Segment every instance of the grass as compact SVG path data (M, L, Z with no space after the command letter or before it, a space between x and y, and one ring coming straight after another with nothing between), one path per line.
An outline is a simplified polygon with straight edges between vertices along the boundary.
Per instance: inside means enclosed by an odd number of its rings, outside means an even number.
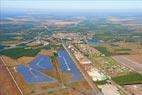
M111 43L110 45L113 47L118 47L119 45Z
M95 59L99 62L105 64L109 65L107 66L112 66L118 63L110 57L96 57Z
M93 82L98 85L102 85L107 83L107 80L101 80L103 81L99 81Z
M132 73L130 73L126 75L115 77L111 79L116 82L118 84L124 86L122 85L131 84L137 84L142 83L142 75L141 74L130 72Z
M107 48L99 46L96 46L98 47L94 47L103 54L105 54L105 56L111 56L111 52L108 51Z
M115 53L118 55L129 55L131 54L127 52L124 52L120 53Z
M13 48L1 51L0 54L1 55L5 55L16 59L23 56L35 56L40 50L40 48L34 49L26 49L23 47L16 47L18 48Z
M119 49L116 49L116 51L131 51L131 49L127 48L123 48Z
M110 65L114 65L116 63L113 61L108 59L107 63L106 61L105 63Z

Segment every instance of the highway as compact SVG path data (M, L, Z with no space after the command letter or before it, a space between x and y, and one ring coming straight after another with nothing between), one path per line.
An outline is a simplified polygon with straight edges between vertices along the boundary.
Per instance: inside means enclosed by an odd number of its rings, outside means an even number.
M99 90L97 86L95 84L92 79L84 69L79 62L74 56L71 52L65 45L63 42L62 44L64 48L68 53L76 65L77 67L80 71L88 83L92 89L92 95L102 95L102 94Z

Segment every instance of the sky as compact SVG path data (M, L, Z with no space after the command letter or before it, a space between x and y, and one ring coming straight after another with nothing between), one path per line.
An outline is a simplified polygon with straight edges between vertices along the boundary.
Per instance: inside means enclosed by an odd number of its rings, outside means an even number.
M111 11L110 10L116 11L114 10L137 10L141 11L142 9L142 0L0 0L1 11L5 11L9 10L16 11L23 11L25 10L30 11L28 10L32 11L36 11L51 10L66 10L64 11L73 10L94 10L98 11L105 10Z

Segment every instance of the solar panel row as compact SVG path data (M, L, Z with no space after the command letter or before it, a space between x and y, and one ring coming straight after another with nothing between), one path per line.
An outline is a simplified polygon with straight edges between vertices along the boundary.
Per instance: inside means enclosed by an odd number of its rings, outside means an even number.
M21 65L17 65L16 70L17 68L18 73L19 71L20 73L24 78L27 83L34 83L47 82L51 82L55 81L55 79L49 76L44 74L44 73L41 72L41 70L54 70L54 67L51 63L51 61L49 57L47 56L42 55L38 55L32 62L32 63L27 66Z
M77 68L75 64L69 55L66 50L60 50L58 53L58 62L60 65L63 72L68 72L72 74L72 78L70 80L72 81L76 81L84 79L83 78L82 74L80 72Z
M38 70L50 70L50 71L54 70L54 66L52 65L51 60L48 56L43 55L39 55L31 62L33 63L29 64L30 67Z
M52 63L51 64L51 59L47 56L42 55L38 55L32 62L32 63L27 66L21 65L17 65L16 70L17 68L17 71L21 73L22 77L23 76L27 83L31 83L46 82L51 82L55 81L55 79L50 77L51 76L46 75L41 71L46 70L50 71L54 70L54 67ZM76 81L84 79L83 78L82 74L79 71L71 58L67 52L68 51L62 50L61 49L58 53L58 62L60 65L62 71L65 72L71 73L72 75L71 79L68 80L72 81Z
M35 69L22 65L17 65L16 70L17 68L17 71L21 73L27 83L35 83L39 82L37 83L42 82L51 82L56 80L48 76L43 74L43 73L40 72Z

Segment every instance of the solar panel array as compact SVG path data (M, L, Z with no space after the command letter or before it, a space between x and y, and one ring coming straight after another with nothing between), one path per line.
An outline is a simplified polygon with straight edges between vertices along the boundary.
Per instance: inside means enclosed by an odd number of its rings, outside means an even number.
M79 70L77 68L75 64L69 55L66 50L60 50L58 53L58 62L60 65L63 72L68 72L72 74L72 76L70 80L72 81L76 81L84 79L83 78L83 77Z
M27 83L33 83L46 82L52 82L56 80L48 76L43 74L43 73L40 72L35 69L22 65L18 65L17 68L18 72L20 72L24 78Z
M32 63L27 66L21 65L17 65L16 67L17 71L21 74L27 83L33 83L48 82L54 82L55 80L55 79L49 76L44 74L42 71L43 70L47 70L51 71L54 70L54 66L53 66L49 57L47 56L42 55L38 55L32 62Z
M50 57L43 55L38 55L30 64L26 66L22 65L17 65L17 67L16 68L19 73L23 76L25 81L28 83L33 83L48 82L54 82L57 80L49 76L44 74L43 72L44 70L53 71L54 69L54 67L52 63L51 64L51 60ZM78 81L83 79L83 77L79 70L77 68L75 64L67 52L68 51L63 50L59 50L61 51L58 51L58 62L61 68L62 72L67 72L71 74L73 76L67 80L74 81Z

